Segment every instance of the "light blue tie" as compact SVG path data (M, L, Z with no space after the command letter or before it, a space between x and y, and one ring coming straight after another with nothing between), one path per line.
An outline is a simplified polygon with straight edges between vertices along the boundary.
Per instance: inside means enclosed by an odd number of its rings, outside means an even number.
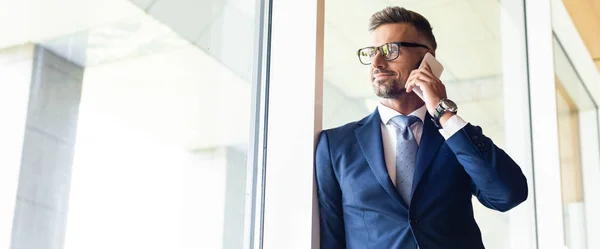
M392 124L397 128L396 159L396 187L400 195L407 205L410 205L410 195L411 195L414 172L416 164L418 145L410 127L413 124L421 121L417 116L411 116L397 115L391 119Z

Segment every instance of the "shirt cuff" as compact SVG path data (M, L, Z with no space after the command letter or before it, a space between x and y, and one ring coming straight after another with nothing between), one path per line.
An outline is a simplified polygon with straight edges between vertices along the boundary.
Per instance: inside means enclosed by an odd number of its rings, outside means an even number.
M439 129L440 134L447 140L453 135L467 125L467 122L457 115L454 115L446 121L442 126L442 129Z

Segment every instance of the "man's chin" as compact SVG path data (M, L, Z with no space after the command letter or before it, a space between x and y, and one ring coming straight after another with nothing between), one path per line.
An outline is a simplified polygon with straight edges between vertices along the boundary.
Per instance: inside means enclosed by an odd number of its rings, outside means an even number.
M380 97L381 98L391 99L395 99L404 94L406 94L406 92L404 91L376 91L376 96Z
M380 87L374 86L374 91L376 95L377 96L381 98L392 99L398 98L400 96L404 94L406 94L406 92L405 88L395 89L391 89L386 87L378 86Z

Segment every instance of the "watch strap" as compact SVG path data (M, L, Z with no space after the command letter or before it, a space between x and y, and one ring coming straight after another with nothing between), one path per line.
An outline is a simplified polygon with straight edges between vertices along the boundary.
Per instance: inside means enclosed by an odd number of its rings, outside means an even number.
M445 111L445 110L442 105L440 100L440 102L436 108L433 115L432 120L435 125L438 129L442 129L442 125L440 123L440 118Z

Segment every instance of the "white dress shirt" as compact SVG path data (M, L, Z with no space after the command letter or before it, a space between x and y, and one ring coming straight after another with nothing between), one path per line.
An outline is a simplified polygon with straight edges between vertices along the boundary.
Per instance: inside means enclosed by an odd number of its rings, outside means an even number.
M380 103L378 105L378 111L382 122L381 125L384 155L387 171L394 185L396 185L396 150L397 128L389 121L394 117L402 114ZM442 129L439 129L440 134L446 139L448 139L454 134L463 128L467 123L457 115L455 115L449 119L442 125ZM425 105L424 105L410 114L419 118L420 118L422 122L416 122L410 127L418 145L420 145L423 129L423 125L427 110Z

